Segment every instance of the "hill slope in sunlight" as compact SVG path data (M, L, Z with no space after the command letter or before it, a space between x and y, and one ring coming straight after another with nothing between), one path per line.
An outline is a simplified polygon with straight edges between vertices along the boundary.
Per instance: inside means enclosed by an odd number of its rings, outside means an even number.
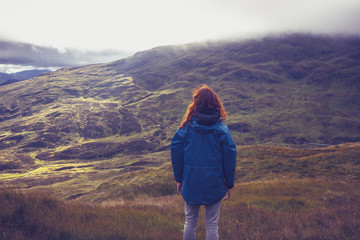
M145 169L165 169L171 174L169 166L169 143L191 99L191 90L204 82L214 89L222 99L229 116L227 123L237 145L269 144L276 145L335 144L360 141L360 38L298 35L290 35L277 38L271 37L255 40L159 47L138 53L131 57L110 63L63 69L28 80L0 87L0 180L23 188L40 187L56 187L57 191L70 198L77 198L102 186L104 190L113 177L123 173L135 173ZM166 186L160 191L168 191Z

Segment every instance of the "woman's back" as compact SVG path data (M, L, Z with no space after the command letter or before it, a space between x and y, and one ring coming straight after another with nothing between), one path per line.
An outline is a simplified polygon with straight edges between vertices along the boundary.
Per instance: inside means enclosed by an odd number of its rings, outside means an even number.
M174 173L176 181L182 183L182 195L185 201L192 204L211 204L221 200L226 195L226 188L231 189L234 183L234 176L236 160L236 149L227 126L222 121L222 116L224 111L220 101L211 89L204 88L200 90L198 95L194 94L194 102L189 108L182 127L178 129L171 143L171 154Z
M171 143L171 157L174 175L177 185L178 190L182 195L185 201L185 212L184 239L195 239L195 233L200 205L205 205L206 209L206 225L207 239L218 239L218 221L220 214L221 199L227 194L225 200L230 197L231 193L230 189L234 186L234 178L236 163L236 148L232 139L228 128L223 122L227 116L222 104L215 92L205 85L197 90L193 96L193 101L189 106L180 127L176 132Z

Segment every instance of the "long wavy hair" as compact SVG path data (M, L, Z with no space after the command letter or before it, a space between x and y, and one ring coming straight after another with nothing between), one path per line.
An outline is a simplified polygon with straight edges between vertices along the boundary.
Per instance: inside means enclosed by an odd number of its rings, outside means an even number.
M208 85L204 84L196 89L195 90L193 94L193 102L189 105L187 110L183 118L180 128L183 128L187 123L191 121L191 117L195 115L198 110L205 108L216 109L220 112L221 120L224 121L227 117L227 115L220 99L217 95Z

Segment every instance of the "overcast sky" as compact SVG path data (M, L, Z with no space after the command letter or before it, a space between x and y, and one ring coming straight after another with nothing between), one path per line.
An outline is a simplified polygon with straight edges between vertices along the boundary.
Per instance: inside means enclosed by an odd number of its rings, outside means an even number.
M289 32L300 32L334 34L353 34L360 35L360 0L96 0L0 0L0 40L28 43L36 46L57 49L59 54L74 49L83 51L114 52L112 58L119 58L143 50L162 45L179 44L200 41L257 36L270 33Z

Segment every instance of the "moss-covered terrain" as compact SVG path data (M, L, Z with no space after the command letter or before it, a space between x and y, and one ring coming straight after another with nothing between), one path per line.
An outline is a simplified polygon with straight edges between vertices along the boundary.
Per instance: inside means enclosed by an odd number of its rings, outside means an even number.
M264 145L302 148L327 146L360 141L360 38L298 35L289 35L276 38L272 37L256 40L161 47L138 53L131 57L110 63L98 64L75 68L67 68L44 74L32 79L0 87L0 180L2 184L24 188L46 188L67 199L86 199L97 201L124 196L131 199L135 189L139 194L158 195L172 193L173 189L168 186L172 180L169 151L170 141L191 99L192 90L198 85L206 83L219 94L229 115L227 122L237 147L253 145L257 154L267 148L256 149L256 145ZM257 180L262 173L269 177L273 173L291 172L307 177L335 172L334 167L323 168L316 163L316 170L306 170L316 161L311 159L301 165L291 156L280 159L276 168L268 162L253 165L253 156L249 153L245 164L240 162L240 172L242 180ZM159 186L155 184L159 178L167 180ZM315 150L304 150L299 156ZM250 146L245 152L251 152Z

